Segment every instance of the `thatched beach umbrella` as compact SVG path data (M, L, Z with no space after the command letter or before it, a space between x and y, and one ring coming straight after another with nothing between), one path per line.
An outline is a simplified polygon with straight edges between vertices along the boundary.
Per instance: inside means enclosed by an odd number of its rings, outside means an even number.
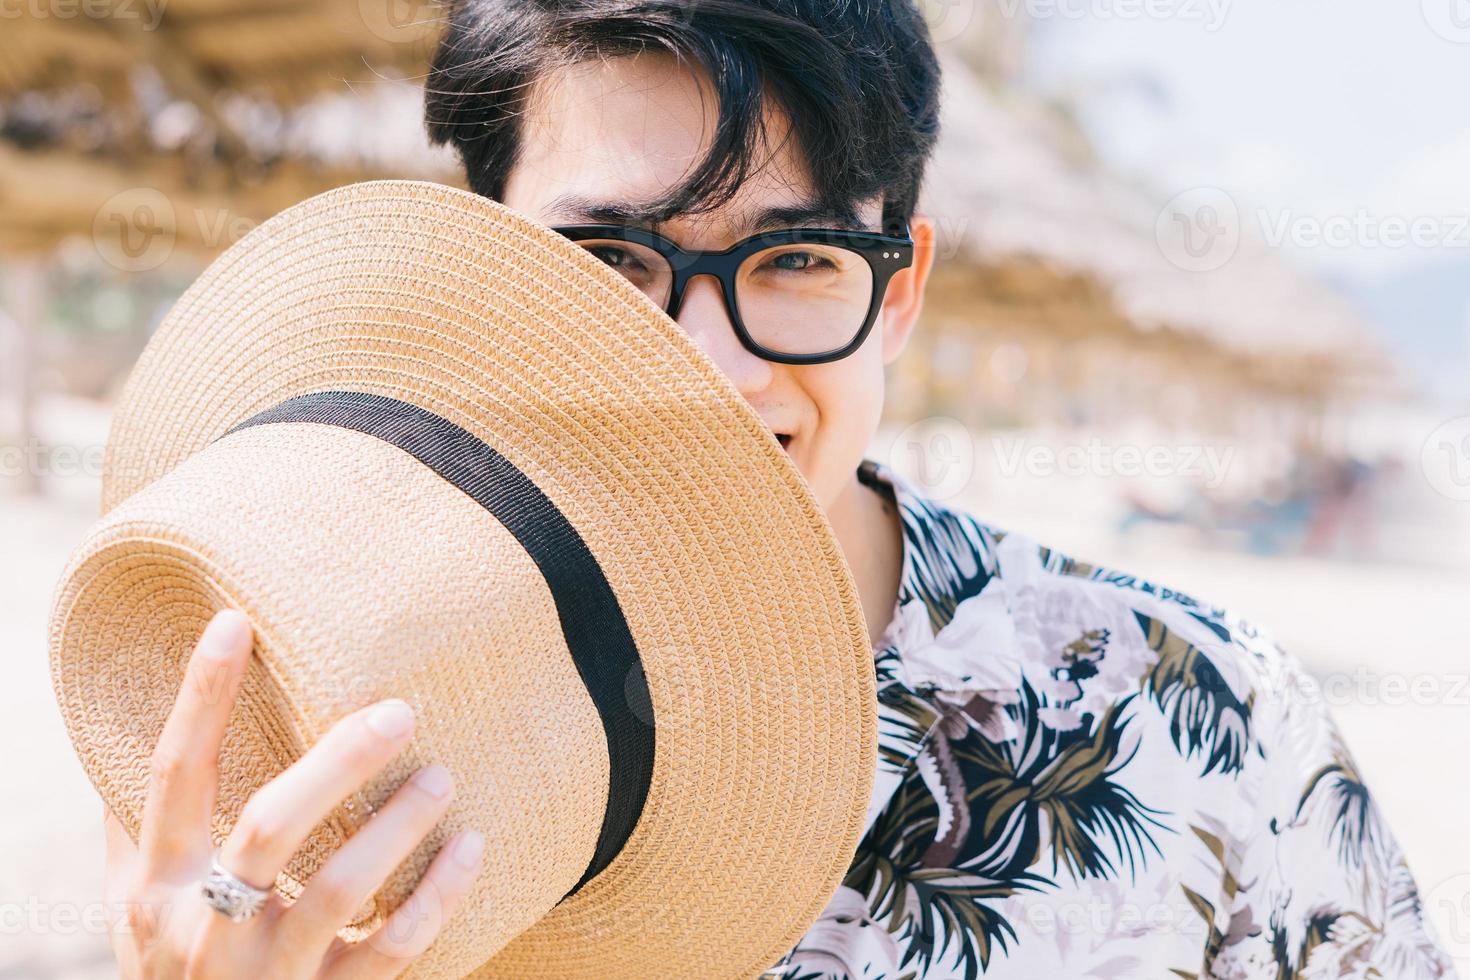
M1283 256L1265 246L1249 221L1236 216L1229 250L1217 261L1191 266L1189 254L1175 255L1159 227L1173 219L1165 205L1171 194L1150 194L1112 174L1096 159L1076 125L1059 111L1016 88L991 85L951 48L942 52L945 87L943 132L921 205L938 220L944 258L930 297L936 315L981 331L999 324L1055 342L1109 338L1121 346L1159 351L1180 361L1181 370L1216 371L1250 387L1315 401L1346 392L1381 390L1392 374L1371 328L1334 292L1291 266Z
M0 16L0 295L8 314L0 319L0 346L12 358L16 404L10 425L23 446L35 443L33 401L44 353L41 323L47 318L53 256L78 241L119 274L152 273L180 253L202 262L266 218L307 197L345 183L378 177L413 175L457 184L459 168L448 153L429 149L422 125L422 81L439 27L434 7L407 0L18 0ZM80 354L95 361L107 348L94 340L52 359L72 366Z
M104 237L129 230L125 208L158 195L170 204L174 217L143 207L138 220L155 222L184 246L217 252L230 239L199 225L257 222L299 200L345 182L381 176L423 176L454 182L456 170L447 155L429 151L420 119L421 84L438 26L433 7L400 0L294 0L287 4L254 0L25 0L0 28L0 208L7 217L0 247L13 254L48 249L69 234Z

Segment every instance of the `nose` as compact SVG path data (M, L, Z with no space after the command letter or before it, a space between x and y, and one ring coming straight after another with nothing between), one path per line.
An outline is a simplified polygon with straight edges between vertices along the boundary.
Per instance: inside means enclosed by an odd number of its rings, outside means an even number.
M737 335L717 277L702 274L690 278L675 310L675 319L690 337L695 340L743 395L753 394L767 386L772 378L772 364L747 350Z

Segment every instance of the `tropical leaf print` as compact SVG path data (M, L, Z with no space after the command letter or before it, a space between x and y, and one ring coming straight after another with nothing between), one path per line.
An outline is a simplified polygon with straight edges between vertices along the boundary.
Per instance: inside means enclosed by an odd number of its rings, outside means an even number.
M1204 758L1203 775L1218 769L1227 773L1240 772L1249 738L1254 692L1241 701L1206 654L1159 619L1136 612L1136 617L1148 646L1158 654L1157 663L1144 679L1144 689L1169 719L1169 733L1176 747L1190 759L1199 754Z
M879 725L878 765L864 833L840 886L807 934L769 974L784 980L1129 980L1158 977L1219 980L1442 980L1455 974L1425 916L1417 885L1324 706L1308 699L1312 682L1304 667L1242 618L1181 593L1118 571L1079 561L927 498L883 466L865 460L859 478L892 499L903 523L903 567L895 616L875 646ZM1102 923L1058 929L1070 910L1165 910L1163 925L1117 915Z
M1339 861L1349 867L1360 867L1366 855L1383 855L1384 847L1377 823L1378 819L1372 798L1349 752L1340 739L1334 739L1332 761L1315 771L1307 781L1302 791L1293 822L1300 821L1309 803L1320 790L1329 797L1332 818L1327 832L1336 845Z
M886 922L907 948L901 963L913 962L922 972L937 958L952 955L954 965L967 977L978 976L998 950L1014 937L1014 928L986 901L999 900L1023 890L1035 889L1044 879L1024 872L1011 879L997 879L966 870L925 865L924 858L939 821L937 802L914 772L901 784L859 848L843 884L864 896L874 918Z
M1074 877L1112 877L1126 870L1135 876L1150 851L1160 853L1153 831L1168 827L1156 818L1166 812L1145 804L1115 778L1133 758L1124 741L1131 696L1113 705L1096 724L1065 732L1055 732L1039 721L1040 701L1027 685L1020 703L1013 710L1024 735L1015 743L999 746L968 742L961 753L990 777L975 781L974 800L983 815L979 829L985 854L1009 858L997 868L1012 873L1051 853L1053 876L1064 865Z
M900 604L916 600L929 612L931 635L937 634L953 619L957 605L984 590L994 571L994 540L990 532L973 521L915 495L907 495L900 503L904 526L905 559Z
M1173 970L1178 977L1196 978L1215 975L1215 963L1224 949L1261 934L1262 928L1255 920L1248 902L1232 912L1242 891L1247 893L1255 884L1241 885L1231 868L1232 856L1224 838L1227 829L1219 821L1209 820L1210 828L1193 824L1188 827L1196 839L1204 845L1218 875L1220 897L1227 905L1219 910L1204 895L1182 884L1180 889L1189 903L1204 921L1208 932L1203 951L1202 972Z
M1277 969L1276 980L1297 980L1301 975L1300 970L1302 965L1307 963L1315 950L1330 940L1334 924L1342 917L1342 911L1331 908L1322 908L1310 913L1304 934L1297 948L1292 949L1286 936L1286 930L1274 916L1271 922L1271 946Z

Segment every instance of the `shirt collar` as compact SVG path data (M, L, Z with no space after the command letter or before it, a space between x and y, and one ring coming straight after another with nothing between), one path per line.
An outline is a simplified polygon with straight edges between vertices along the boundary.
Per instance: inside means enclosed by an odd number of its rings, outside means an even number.
M858 467L858 477L861 482L879 492L893 502L899 513L903 531L901 545L901 572L899 590L893 613L883 635L872 639L875 656L892 643L898 618L898 611L911 593L910 586L912 558L911 538L913 534L910 493L909 487L901 486L899 476L883 463L864 458Z
M863 832L869 832L877 815L893 796L910 764L928 740L940 715L906 685L903 657L905 642L905 605L912 614L923 608L911 605L926 594L919 553L932 551L938 538L930 521L936 507L886 464L865 458L857 469L860 481L889 498L896 505L902 524L902 569L898 595L891 619L883 634L873 641L877 687L879 730L879 751L873 786Z
M931 611L953 608L965 582L943 574L943 570L953 568L956 562L942 560L959 552L960 564L965 564L962 556L974 554L974 546L961 527L960 515L925 495L906 478L885 463L864 458L858 468L858 478L865 484L885 494L896 505L902 525L902 558L900 584L893 617L882 635L874 640L875 656L894 643L899 620L898 610L908 602L921 598ZM987 579L989 574L977 567L973 570Z

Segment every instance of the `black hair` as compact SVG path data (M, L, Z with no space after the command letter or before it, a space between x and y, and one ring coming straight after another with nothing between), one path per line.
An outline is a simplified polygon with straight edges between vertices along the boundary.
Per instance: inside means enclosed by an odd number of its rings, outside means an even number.
M432 142L455 147L472 190L499 201L519 152L519 126L532 85L551 71L583 61L659 48L702 69L717 94L719 116L710 150L685 181L655 202L659 219L714 210L729 200L753 170L754 135L765 136L763 105L771 97L790 121L821 208L851 223L859 203L882 197L884 230L892 232L911 219L938 129L940 71L926 25L913 0L453 0L426 85L425 118Z

